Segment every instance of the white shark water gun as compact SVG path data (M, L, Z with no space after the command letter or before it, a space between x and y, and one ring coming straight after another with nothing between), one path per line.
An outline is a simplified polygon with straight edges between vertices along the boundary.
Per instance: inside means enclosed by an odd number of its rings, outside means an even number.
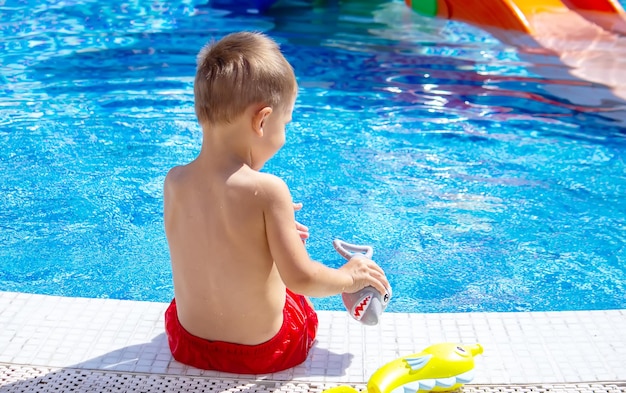
M366 325L377 325L381 315L387 306L391 298L391 288L388 289L388 293L381 295L379 291L372 286L368 286L354 293L343 293L342 298L344 305L352 318ZM373 254L373 250L372 246L351 244L336 238L333 242L334 249L347 260L360 253L366 257L371 259Z
M466 383L472 382L474 375L474 357L484 352L481 344L465 345L454 343L438 343L430 346L419 353L399 358L388 363L377 370L368 381L366 390L360 393L407 393L430 392L444 392L456 390ZM359 393L355 388L347 386L338 386L323 391L322 393Z

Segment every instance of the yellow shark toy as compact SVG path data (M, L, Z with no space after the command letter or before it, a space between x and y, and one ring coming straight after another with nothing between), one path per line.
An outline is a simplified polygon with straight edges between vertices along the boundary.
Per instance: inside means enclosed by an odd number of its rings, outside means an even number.
M484 353L481 344L467 345L461 345L454 343L439 343L428 347L420 353L399 358L388 363L377 370L368 381L367 389L361 393L398 393L439 392L456 390L466 383L471 382L474 376L474 356ZM359 393L356 389L346 386L338 386L324 391L321 393Z

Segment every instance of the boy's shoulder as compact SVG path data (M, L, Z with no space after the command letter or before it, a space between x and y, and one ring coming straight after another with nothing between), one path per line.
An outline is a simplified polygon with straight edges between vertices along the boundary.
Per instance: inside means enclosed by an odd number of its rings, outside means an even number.
M275 175L269 173L261 172L256 172L255 179L255 183L257 190L261 191L265 196L274 198L280 196L290 195L289 189L285 181L279 177Z
M180 166L175 166L171 168L168 172L166 176L166 179L175 179L181 176L182 172L184 172L184 166L182 166L178 165Z
M175 166L169 170L166 176L164 181L164 185L166 188L170 187L175 184L180 183L185 176L186 171L184 166Z
M175 195L179 195L187 190L196 187L197 179L198 178L188 164L186 165L180 165L171 168L166 175L163 184L164 194L173 196Z
M285 181L278 176L265 172L251 171L244 187L246 190L240 190L242 196L246 196L257 202L267 206L277 203L281 204L286 203L291 203L291 193Z

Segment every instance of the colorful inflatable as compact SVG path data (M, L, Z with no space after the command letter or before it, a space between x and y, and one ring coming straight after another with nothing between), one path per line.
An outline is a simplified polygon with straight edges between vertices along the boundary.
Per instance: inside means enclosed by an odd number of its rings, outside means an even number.
M608 31L626 33L626 14L623 8L617 0L494 0L490 1L478 0L405 0L406 4L414 10L422 15L462 21L482 27L490 27L521 32L533 35L533 29L532 18L539 14L552 14L556 16L568 11L575 11L588 20Z
M367 389L361 393L411 393L433 391L433 392L452 391L458 389L464 384L472 381L474 377L474 356L484 353L481 344L463 346L455 343L440 343L431 346L419 353L399 358L384 365L373 374L367 384ZM359 393L356 389L346 386L338 386L326 390L321 393Z

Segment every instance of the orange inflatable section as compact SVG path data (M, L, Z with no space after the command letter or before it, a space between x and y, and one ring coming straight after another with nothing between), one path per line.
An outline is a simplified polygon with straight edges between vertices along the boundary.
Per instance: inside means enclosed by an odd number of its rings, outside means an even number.
M497 28L533 34L532 24L528 22L532 17L542 13L549 13L556 14L573 11L578 12L586 18L605 29L620 32L626 31L626 13L617 0L492 0L488 1L482 0L404 0L409 6L412 2L429 1L436 1L436 12L438 17L462 21L480 26Z
M626 35L626 14L620 3L616 0L564 0L564 3L570 8L579 12L583 17L599 26L605 30Z
M524 16L511 0L488 1L480 0L437 0L437 16L448 19L483 25L510 30L529 32L529 26Z

